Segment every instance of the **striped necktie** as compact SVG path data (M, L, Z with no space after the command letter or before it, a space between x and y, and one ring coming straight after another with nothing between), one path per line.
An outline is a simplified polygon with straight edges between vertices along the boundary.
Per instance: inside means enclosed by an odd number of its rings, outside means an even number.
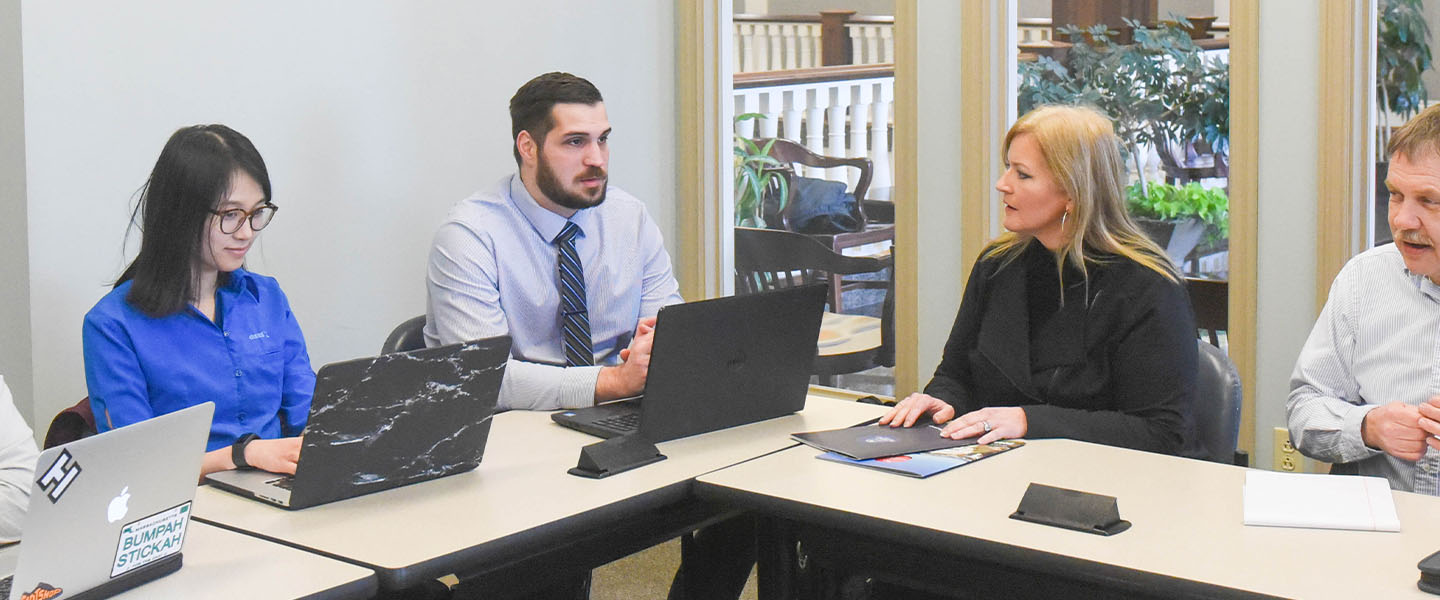
M569 221L553 241L558 248L557 270L559 285L563 345L568 366L588 366L594 364L592 344L588 316L583 269L576 250L574 238L582 231L575 223Z

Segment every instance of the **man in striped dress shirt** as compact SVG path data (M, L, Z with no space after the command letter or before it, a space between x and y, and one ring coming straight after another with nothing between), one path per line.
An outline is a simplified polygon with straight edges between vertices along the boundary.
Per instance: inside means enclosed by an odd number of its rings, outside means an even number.
M1440 246L1440 131L1440 104L1427 109L1397 132L1389 144L1390 166L1385 183L1389 191L1388 220L1395 243L1375 247L1351 259L1334 280L1326 303L1299 357L1292 378L1287 413L1290 436L1303 455L1336 464L1335 472L1386 477L1393 489L1436 495L1440 462L1440 376Z
M435 237L429 261L426 342L430 347L507 334L514 340L498 403L501 410L577 408L642 393L648 371L650 332L660 306L682 302L660 231L641 202L621 189L608 186L609 124L601 94L588 81L569 74L549 73L529 81L510 100L517 171L455 205Z
M589 81L566 73L546 73L523 85L511 100L512 135L518 172L456 204L435 237L429 261L426 342L430 347L507 334L514 340L498 403L499 408L543 410L589 406L597 402L639 395L644 389L656 315L662 306L682 302L660 232L639 200L607 183L610 128L601 94ZM750 517L736 517L699 530L685 551L669 597L673 599L738 598L755 559L754 524ZM554 585L533 595L537 598L586 598L589 594L589 573L576 578L558 577Z

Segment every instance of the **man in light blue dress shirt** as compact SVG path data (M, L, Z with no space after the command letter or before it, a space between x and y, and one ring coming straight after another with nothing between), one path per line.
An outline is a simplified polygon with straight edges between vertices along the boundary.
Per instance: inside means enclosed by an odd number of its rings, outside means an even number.
M1395 244L1381 245L1352 258L1335 278L1326 303L1298 359L1292 377L1287 416L1291 438L1304 455L1336 464L1335 472L1385 477L1393 489L1436 495L1440 461L1440 375L1440 246L1440 130L1440 106L1431 106L1397 132L1388 149L1391 160L1385 183L1390 192L1388 218Z
M638 199L608 184L609 124L600 94L584 79L547 73L526 84L510 103L518 171L455 205L435 237L429 261L427 320L424 333L428 347L507 334L514 340L498 403L500 409L553 409L582 407L642 393L648 369L651 332L659 307L682 302L660 231ZM574 242L583 271L594 366L568 366L562 340L561 298L558 289L556 237L570 222L580 228ZM565 102L535 102L534 95L577 99Z
M507 367L498 401L499 408L544 410L581 407L643 393L657 313L662 306L682 302L660 232L638 199L608 184L609 124L602 97L590 82L567 73L546 73L523 85L510 102L515 157L520 171L456 204L434 238L427 275L428 302L425 335L427 347L507 334L513 338L512 358ZM737 516L695 532L670 591L670 599L738 598L754 560L753 519ZM565 298L563 239L573 239L575 259L583 271L580 298ZM589 574L573 579L562 577L535 598L588 598ZM586 319L588 356L577 356L569 328L575 302ZM573 228L580 230L571 238L565 233Z

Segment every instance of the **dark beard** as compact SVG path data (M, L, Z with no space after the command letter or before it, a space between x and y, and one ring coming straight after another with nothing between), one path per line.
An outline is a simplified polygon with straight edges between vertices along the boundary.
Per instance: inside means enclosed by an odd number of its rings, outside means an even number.
M573 210L580 210L597 206L605 200L608 182L600 187L598 196L593 199L569 192L564 187L546 161L542 152L537 154L537 185L546 198L558 205ZM605 177L606 173L603 169L593 168L581 174L578 178Z

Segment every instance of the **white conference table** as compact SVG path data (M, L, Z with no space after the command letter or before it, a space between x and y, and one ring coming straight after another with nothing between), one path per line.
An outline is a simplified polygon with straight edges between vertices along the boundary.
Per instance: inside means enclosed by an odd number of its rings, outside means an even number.
M324 599L333 598L370 598L377 591L377 579L371 570L191 520L187 528L182 567L174 573L144 584L112 597L119 599L174 599L211 598L219 599L288 598ZM0 564L13 565L24 543L0 548Z
M1097 593L1157 597L1433 598L1417 589L1418 561L1440 549L1440 498L1398 492L1393 494L1403 529L1398 533L1257 527L1242 525L1243 468L1054 438L1027 442L1027 446L925 479L915 479L816 459L816 449L797 447L697 478L696 495L823 532L824 548L855 549L848 566L863 570L911 548L919 559L899 566L920 580L967 588L965 569L983 564L995 567L1003 576L982 580L1009 587L986 587L995 596L1050 595L1044 579L1063 579L1072 596L1087 588ZM1120 517L1134 523L1128 531L1107 537L1009 519L1031 482L1117 497ZM762 591L781 584L762 582Z
M789 433L849 426L881 415L883 407L811 395L804 411L775 419L658 444L668 459L603 479L585 479L565 472L576 465L581 447L601 440L551 423L549 412L510 411L495 416L483 461L475 471L292 512L206 486L199 488L194 504L195 518L375 569L382 589L406 588L443 575L519 565L523 573L551 563L583 570L609 561L582 564L598 556L577 543L618 547L614 559L662 540L646 536L676 535L718 515L711 506L666 512L668 508L696 504L690 492L694 477L792 446ZM668 532L646 527L669 514ZM527 563L526 559L549 552L550 563Z

